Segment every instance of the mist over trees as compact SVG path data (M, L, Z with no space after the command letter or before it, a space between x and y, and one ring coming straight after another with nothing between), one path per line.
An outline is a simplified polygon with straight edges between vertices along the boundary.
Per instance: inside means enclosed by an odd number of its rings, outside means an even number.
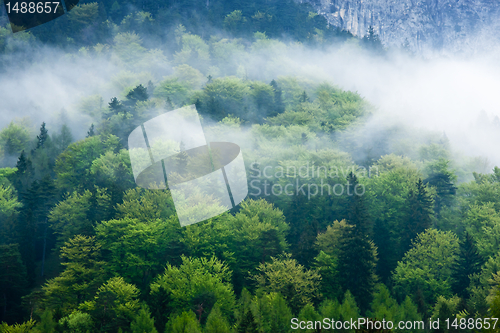
M100 1L80 4L65 16L29 31L12 35L3 16L0 29L0 74L3 78L13 74L13 66L27 65L24 75L33 74L55 54L62 68L76 67L69 80L62 80L57 109L41 93L29 117L16 117L20 106L7 99L0 105L7 112L0 125L0 332L291 332L291 319L314 321L325 318L347 321L360 317L395 321L491 317L500 312L500 170L481 157L469 157L456 150L445 133L386 122L373 130L374 120L382 111L371 101L354 90L346 90L326 80L290 74L287 68L298 64L283 55L333 47L385 59L393 51L384 48L372 27L363 40L327 25L326 20L307 5L290 1L139 2ZM250 190L247 199L232 210L205 221L181 228L170 190L144 190L135 185L126 140L131 131L153 117L186 105L195 105L209 141L233 141L242 148ZM482 128L498 129L498 119L479 118ZM64 82L82 89L63 97ZM41 80L53 87L54 77L42 70ZM178 162L182 167L192 163L191 157L182 154ZM32 50L40 50L41 58L35 61Z

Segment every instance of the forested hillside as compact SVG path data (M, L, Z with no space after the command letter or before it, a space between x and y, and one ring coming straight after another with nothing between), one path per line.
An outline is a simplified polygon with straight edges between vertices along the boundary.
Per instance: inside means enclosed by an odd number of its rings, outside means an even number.
M146 1L138 2L105 1L81 4L59 19L25 32L12 34L4 19L0 32L0 74L3 80L14 82L13 70L36 72L53 63L67 69L71 66L112 72L87 83L82 69L70 78L85 91L64 97L64 109L52 109L41 94L29 117L19 118L13 102L0 101L3 122L0 128L0 332L220 332L291 332L291 318L309 322L329 318L346 321L363 317L389 321L440 321L442 332L447 332L445 320L498 317L500 313L500 168L491 166L483 157L469 157L452 148L445 133L394 125L368 130L367 125L380 110L360 94L335 85L335 79L318 79L290 74L289 67L300 66L282 55L332 47L383 59L387 54L372 28L362 41L331 27L307 5L288 1L235 2L227 1ZM186 105L196 105L208 141L232 141L241 147L247 172L249 195L243 203L222 215L181 228L169 190L144 190L135 185L128 149L128 134L147 120ZM64 90L64 84L51 77L43 83ZM334 329L307 328L303 332L330 332ZM180 154L179 164L193 162ZM420 330L393 328L395 332ZM366 332L360 328L343 331Z

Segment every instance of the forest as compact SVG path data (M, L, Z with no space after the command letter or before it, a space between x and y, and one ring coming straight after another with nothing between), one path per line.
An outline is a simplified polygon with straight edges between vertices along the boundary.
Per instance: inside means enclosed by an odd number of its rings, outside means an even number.
M498 327L487 327L484 318L500 318L500 169L481 156L470 156L456 149L443 132L404 125L369 126L382 110L358 92L338 86L333 79L290 72L296 64L286 54L329 49L358 53L374 59L389 59L393 53L416 58L404 44L398 50L385 49L372 28L363 39L332 27L308 5L291 1L122 1L105 0L98 2L82 2L63 17L27 31L12 34L4 12L0 19L0 87L42 71L43 83L54 89L54 97L38 94L39 104L21 104L22 112L9 98L0 99L0 262L0 333L29 332L237 333L322 332L453 332L498 331ZM235 142L241 147L247 173L249 195L240 205L216 217L181 228L169 189L142 189L134 182L127 142L129 133L149 119L187 105L196 106L208 141ZM362 317L395 322L425 322L425 329L318 328L292 329L292 319L313 323L327 317L343 322ZM78 92L58 94L67 87L42 69L56 60L60 73L68 71ZM498 131L500 120L483 115L477 122L491 131ZM62 105L59 109L45 102L53 98ZM181 154L179 163L195 163ZM439 322L439 329L428 327L430 320ZM446 320L464 324L447 328ZM82 72L89 68L92 80Z

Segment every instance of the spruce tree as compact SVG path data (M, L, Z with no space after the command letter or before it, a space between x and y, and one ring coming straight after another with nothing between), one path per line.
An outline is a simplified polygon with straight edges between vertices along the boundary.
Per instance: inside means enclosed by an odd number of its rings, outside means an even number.
M134 106L137 101L144 101L148 100L149 96L147 90L148 89L141 84L140 84L130 91L126 96L127 100L127 104L129 104L129 106Z
M245 314L242 321L240 323L237 328L237 332L240 333L257 333L258 331L258 326L256 322L253 314L251 310L248 310Z
M270 116L276 116L276 115L284 112L285 108L282 97L282 91L281 89L275 80L272 80L270 84L273 88L274 92L274 109L273 113L270 114Z
M92 123L87 133L87 137L86 135L87 138L94 136L95 136L94 125L93 123Z
M400 258L408 251L411 245L411 241L420 233L431 227L432 222L431 217L433 213L432 207L433 205L432 199L421 179L420 178L416 184L416 191L411 189L407 198L407 203L406 216L401 227Z
M352 193L347 202L347 222L353 226L346 231L344 236L341 240L338 264L339 280L344 292L348 290L352 293L362 313L369 309L376 277L375 273L376 259L373 246L370 239L372 231L372 225L362 196L355 194L355 190L358 183L357 177L351 172L348 177L348 193Z
M473 238L469 233L466 233L463 239L460 243L460 251L457 259L453 267L452 280L453 278L452 288L453 292L464 298L468 298L468 293L467 289L470 283L470 277L471 275L479 272L485 261L478 251Z
M48 138L48 129L47 131L45 122L43 122L40 129L40 133L37 137L37 142L36 149L43 147Z
M120 113L125 111L125 109L120 100L119 100L115 97L113 97L108 105L108 107L112 113L112 114L116 115Z

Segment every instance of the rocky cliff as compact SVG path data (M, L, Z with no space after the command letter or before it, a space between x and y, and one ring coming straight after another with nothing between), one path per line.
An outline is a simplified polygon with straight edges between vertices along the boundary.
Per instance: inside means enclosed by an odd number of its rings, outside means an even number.
M500 35L500 0L304 0L311 3L332 25L349 31L358 36L364 36L370 25L373 26L386 46L401 46L407 39L411 49L419 53L455 53L460 52L473 53L496 44Z

